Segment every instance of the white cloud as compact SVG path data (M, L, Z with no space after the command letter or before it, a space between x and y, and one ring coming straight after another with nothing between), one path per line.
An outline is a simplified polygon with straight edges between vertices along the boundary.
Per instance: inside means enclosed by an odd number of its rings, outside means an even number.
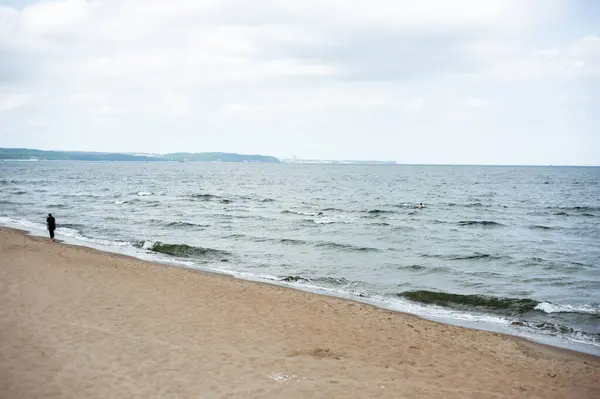
M407 102L405 109L410 112L420 112L424 110L425 108L425 102L424 98L420 97L416 97L418 98L414 98Z
M431 150L392 154L411 140L415 131L444 141L448 135L475 137L527 130L547 131L549 121L560 121L566 137L578 128L580 140L591 141L591 127L597 120L591 106L599 99L597 94L600 65L600 38L591 31L584 37L565 34L558 39L545 39L550 28L580 26L579 21L565 19L574 4L565 0L424 1L354 0L104 0L43 0L16 10L0 6L0 91L13 94L0 95L1 121L16 128L32 120L43 120L57 147L81 142L102 150L153 151L166 133L173 151L185 149L271 152L278 156L294 153L305 137L318 137L319 148L302 147L304 151L333 158L365 157L380 158L425 157L415 162L434 161ZM373 136L388 144L386 148L358 139ZM452 153L469 156L475 152L457 146ZM25 106L33 113L29 117L11 111ZM441 162L451 162L446 153L435 154Z
M600 77L600 36L589 35L579 39L563 47L542 49L523 54L516 54L502 58L494 67L489 69L492 76L511 79L517 78L522 79L575 78L589 78Z
M27 126L31 127L32 128L39 128L44 126L45 124L44 122L36 119L30 119L26 121Z
M1 93L0 91L0 112L7 112L15 110L24 106L28 103L28 97L23 94L19 94Z

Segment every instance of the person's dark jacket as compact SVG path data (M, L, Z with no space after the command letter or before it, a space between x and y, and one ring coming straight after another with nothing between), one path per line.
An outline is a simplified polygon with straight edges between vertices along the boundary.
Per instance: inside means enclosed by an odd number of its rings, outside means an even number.
M56 228L56 222L54 217L52 216L48 216L47 221L48 230L55 230Z

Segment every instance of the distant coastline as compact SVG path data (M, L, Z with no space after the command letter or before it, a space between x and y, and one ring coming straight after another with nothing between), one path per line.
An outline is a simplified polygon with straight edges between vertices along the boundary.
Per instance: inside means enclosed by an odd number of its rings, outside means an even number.
M327 164L336 165L345 164L356 165L354 164L363 165L397 165L397 161L390 161L356 160L329 160L307 159L283 159L280 161L284 163L295 164Z
M255 163L280 163L279 159L273 156L257 155L249 155L233 153L215 152L191 153L147 154L123 153L91 152L69 151L47 151L34 149L20 148L0 148L0 160L18 160L25 161L48 160L92 161L133 161L156 162L228 162Z
M207 152L195 153L183 152L163 154L137 153L95 152L73 151L52 151L24 148L0 148L0 161L46 161L50 160L75 161L144 162L214 162L237 163L274 163L297 164L344 165L397 165L396 161L352 160L289 159L279 159L273 156L263 155L252 155L222 152Z

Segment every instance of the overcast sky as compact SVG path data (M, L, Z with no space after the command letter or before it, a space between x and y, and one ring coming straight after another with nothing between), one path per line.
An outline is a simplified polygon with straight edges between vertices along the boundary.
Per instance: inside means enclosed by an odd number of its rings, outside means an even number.
M592 0L221 0L76 0L32 1L0 0L0 147L133 152L224 151L304 158L395 160L404 163L517 164L600 164L600 1Z

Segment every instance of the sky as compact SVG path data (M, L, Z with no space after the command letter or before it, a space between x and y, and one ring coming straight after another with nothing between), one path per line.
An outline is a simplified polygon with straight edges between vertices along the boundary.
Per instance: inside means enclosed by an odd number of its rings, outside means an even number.
M36 1L0 0L0 147L156 153L221 151L316 159L393 160L403 163L465 164L600 165L600 1L592 0L199 0L72 0Z

